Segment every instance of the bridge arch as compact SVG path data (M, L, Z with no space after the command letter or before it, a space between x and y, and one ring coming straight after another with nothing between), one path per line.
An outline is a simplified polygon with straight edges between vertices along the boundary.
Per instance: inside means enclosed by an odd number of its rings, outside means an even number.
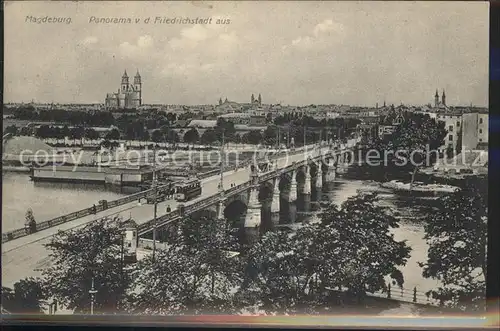
M235 199L228 202L224 209L224 217L229 223L232 228L240 228L244 226L245 219L248 207L246 203L240 199Z
M261 182L259 189L259 193L258 197L259 201L267 201L272 199L273 197L274 187L272 182L267 181L262 183Z
M285 173L281 175L278 180L279 180L279 188L281 192L288 191L290 187L292 173Z
M318 166L315 162L311 162L310 164L309 162L310 169L310 173L312 177L316 177L318 173L321 173L321 163L319 168Z

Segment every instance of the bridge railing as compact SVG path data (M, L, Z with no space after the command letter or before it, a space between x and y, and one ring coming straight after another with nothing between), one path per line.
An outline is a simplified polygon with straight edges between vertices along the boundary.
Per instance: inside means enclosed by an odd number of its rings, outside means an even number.
M415 287L411 289L405 288L391 288L390 283L387 290L387 291L370 292L369 295L377 297L385 298L404 302L427 305L438 306L440 305L439 301L434 299L426 294L425 292L419 290Z
M65 215L64 215L45 221L36 224L36 232L52 227L80 218L90 215L94 213L94 207L90 207ZM111 201L107 202L106 207L101 204L95 206L95 213L101 212L106 209L117 207L134 201L153 196L153 189L149 189L144 191ZM2 243L4 243L31 234L30 230L26 228L20 228L2 234ZM188 214L206 207L210 205L219 198L216 196L212 196L188 206L184 212ZM180 216L176 210L157 218L157 224L166 223ZM248 188L250 184L248 182L226 190L226 194L231 195L244 190ZM199 175L200 179L208 178L219 173L219 169L215 169ZM153 219L139 226L141 232L142 231L153 225ZM273 171L261 177L260 182L276 176ZM272 155L269 159L272 160L282 158L282 153L279 152ZM240 167L245 167L256 161L255 158L242 163ZM302 152L302 148L294 151L287 150L288 153L295 154ZM293 164L280 171L285 172L291 167L297 166ZM226 166L225 171L234 169L234 166ZM169 185L164 185L157 187L160 189ZM299 162L308 162L305 160Z
M94 208L93 206L48 220L40 222L36 224L36 231L32 232L25 227L2 233L2 243L4 243L43 230L90 215L94 213ZM153 189L149 189L147 190L123 197L106 203L106 208L101 204L95 205L95 211L96 213L104 211L104 210L113 208L138 200L151 197L155 194ZM216 169L215 171L209 171L199 175L200 179L204 179L220 172ZM160 189L168 187L170 185L162 185L157 187Z
M169 213L157 218L156 223L156 227L160 227L179 218L201 210L219 201L220 198L217 193L212 196L206 198L189 205L184 208L184 215L180 215L178 210ZM303 161L294 162L282 169L271 171L260 176L259 178L259 182L264 182L276 176L276 172L282 173L287 172L296 167L311 162L308 160L301 160ZM224 198L243 192L250 187L251 183L248 181L241 184L224 191ZM154 225L154 218L140 225L138 231L140 235L150 231ZM252 159L246 163L254 162Z
M210 206L219 201L220 197L216 194L206 198L189 205L184 208L184 215L181 215L179 208L162 216L157 218L156 223L156 227L160 227L177 219L185 215L188 215L204 209ZM236 186L226 190L224 195L225 197L233 195L241 192L249 188L251 183L247 182ZM155 221L156 220L152 219L138 226L138 233L141 235L151 230L155 225Z

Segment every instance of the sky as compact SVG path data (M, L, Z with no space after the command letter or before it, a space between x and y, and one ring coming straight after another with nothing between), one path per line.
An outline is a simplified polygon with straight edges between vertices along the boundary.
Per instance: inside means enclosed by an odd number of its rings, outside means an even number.
M275 1L263 2L90 2L24 1L5 3L4 27L4 102L104 103L105 94L118 91L124 69L132 78L139 69L143 83L143 104L215 104L220 98L238 102L250 102L250 94L261 94L263 103L280 103L285 105L340 104L373 106L377 103L422 105L433 102L436 89L446 90L447 104L488 106L488 60L489 4L485 2L294 2ZM155 17L170 18L212 18L212 24L154 24ZM71 23L31 23L26 16L71 18ZM133 23L123 24L90 22L94 18L131 18ZM218 19L225 21L229 24L216 24ZM147 16L151 19L148 24L143 21Z

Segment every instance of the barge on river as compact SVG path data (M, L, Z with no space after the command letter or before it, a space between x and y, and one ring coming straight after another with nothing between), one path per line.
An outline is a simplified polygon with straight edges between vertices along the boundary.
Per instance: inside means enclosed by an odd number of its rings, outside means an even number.
M89 184L102 184L116 186L137 186L146 181L152 179L153 168L149 166L133 166L119 167L75 166L45 166L43 167L32 167L30 177L35 182L59 182Z
M405 183L395 180L387 182L381 184L381 187L393 190L395 192L399 195L406 195L416 197L437 197L455 192L459 190L459 188L454 186L449 185L433 184L424 184L420 182L414 182L412 186L410 183Z

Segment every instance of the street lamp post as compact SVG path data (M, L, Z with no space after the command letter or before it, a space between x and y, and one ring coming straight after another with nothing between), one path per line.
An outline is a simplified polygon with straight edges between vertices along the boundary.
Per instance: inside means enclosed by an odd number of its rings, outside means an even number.
M94 313L94 307L95 295L97 292L94 287L94 276L92 276L92 280L91 289L89 291L90 296L91 294L91 299L90 314L93 315Z
M220 176L219 193L222 199L224 192L223 180L224 166L224 157L225 159L224 152L224 146L225 140L224 131L222 131L222 138L220 154L221 153L220 172Z
M156 145L153 150L154 154L153 155L153 177L152 186L154 194L154 209L153 230L153 248L152 257L153 261L155 260L156 248L156 241L157 219L157 184L156 163Z

